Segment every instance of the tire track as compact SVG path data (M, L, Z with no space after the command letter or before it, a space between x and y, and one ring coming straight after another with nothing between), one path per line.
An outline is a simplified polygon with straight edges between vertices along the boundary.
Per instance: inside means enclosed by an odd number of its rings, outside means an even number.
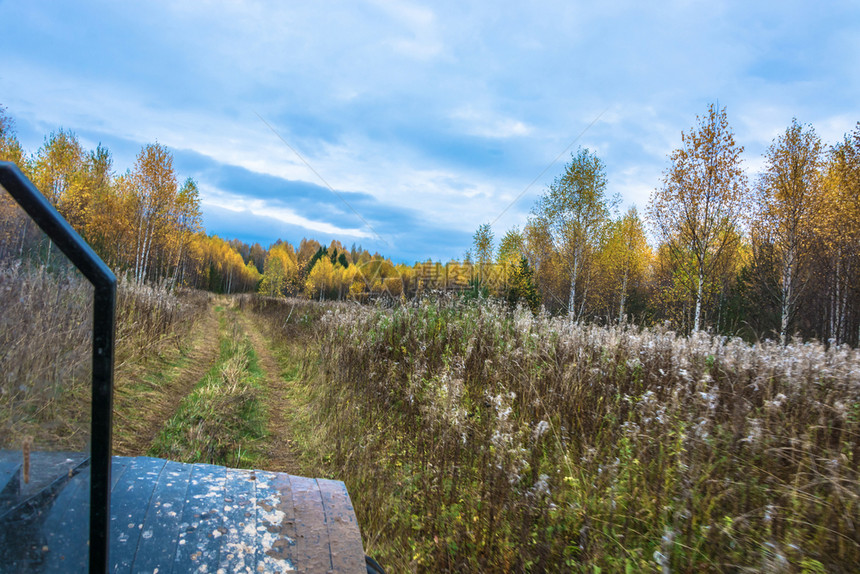
M291 407L286 397L286 388L289 383L282 378L280 369L258 325L244 312L240 312L241 324L257 354L260 367L265 377L266 397L266 405L268 412L268 433L266 453L267 462L265 470L300 474L298 459L295 452L286 414Z
M115 395L114 422L114 454L122 456L145 456L158 433L175 412L183 398L191 392L219 357L219 325L214 306L210 301L209 307L194 329L197 334L192 343L192 348L182 362L183 367L173 367L174 373L169 373L165 384L157 386L145 381L145 373L118 374L117 391ZM132 386L140 387L148 384L152 389L145 392L125 390ZM142 403L143 398L149 401Z

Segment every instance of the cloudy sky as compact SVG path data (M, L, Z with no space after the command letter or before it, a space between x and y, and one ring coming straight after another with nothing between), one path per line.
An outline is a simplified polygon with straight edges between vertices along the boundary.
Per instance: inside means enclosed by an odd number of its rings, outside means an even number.
M794 118L813 125L826 143L835 143L860 120L860 6L857 1L696 1L418 2L397 0L358 2L148 2L0 0L0 103L14 119L24 148L34 153L48 132L71 128L89 149L101 142L112 151L118 172L130 167L142 145L156 141L172 149L179 177L192 177L199 183L207 232L268 245L279 237L295 243L304 237L360 244L402 261L461 258L477 225L492 221L497 238L513 225L524 225L530 208L579 145L591 148L606 162L610 191L642 211L684 129L689 130L711 102L725 106L751 175L760 168L762 151Z

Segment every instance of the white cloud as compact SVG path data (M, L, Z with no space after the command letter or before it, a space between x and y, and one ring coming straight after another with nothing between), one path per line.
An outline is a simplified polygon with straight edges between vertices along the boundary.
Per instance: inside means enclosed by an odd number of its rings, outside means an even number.
M0 18L18 23L0 38L0 97L13 117L46 133L61 126L96 136L102 133L142 144L155 141L259 173L320 185L315 175L254 115L258 111L337 190L368 193L381 203L421 212L430 228L468 230L497 215L602 109L610 108L579 142L605 155L610 189L643 207L681 136L714 99L726 106L739 143L746 147L747 169L758 169L761 153L794 117L813 124L824 142L834 143L855 126L858 68L850 58L832 58L856 46L856 11L846 3L824 8L817 5L755 6L740 3L674 2L660 8L633 2L545 2L539 6L444 2L426 5L410 0L383 0L335 4L209 1L202 3L93 4L83 0L71 8L37 3L0 3ZM498 224L521 224L531 204L569 157L566 153ZM299 214L287 212L278 216L299 226ZM244 190L221 190L239 197Z
M847 114L835 114L814 119L814 126L817 133L824 143L828 145L834 145L841 142L846 134L853 132L857 127L858 122L860 122L860 114L851 115Z
M312 220L298 214L293 210L278 205L272 202L226 192L205 184L200 184L202 206L212 206L238 213L250 213L256 216L274 219L284 224L295 225L313 231L324 233L338 237L342 236L353 238L374 238L376 235L360 229L338 227L323 221Z
M485 138L500 139L530 135L533 129L523 122L512 118L497 116L488 111L480 111L471 106L464 106L451 113L451 117L455 122L455 127L461 127L462 133Z
M406 35L397 34L385 40L384 44L392 47L399 54L420 60L429 60L443 53L444 46L439 36L436 24L437 20L433 11L428 8L400 0L376 0L372 2L398 24L398 30L405 28Z
M607 185L607 191L610 196L618 193L622 198L621 210L630 205L636 205L641 215L644 211L652 193L660 184L661 175L659 169L636 166L617 171Z

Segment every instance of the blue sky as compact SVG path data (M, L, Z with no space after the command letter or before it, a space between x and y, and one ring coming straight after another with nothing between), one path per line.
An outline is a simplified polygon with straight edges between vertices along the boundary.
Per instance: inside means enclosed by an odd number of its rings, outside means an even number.
M493 221L497 239L513 225L523 225L533 204L579 144L594 149L606 164L610 192L643 211L671 152L712 101L725 107L751 176L761 168L764 149L794 118L813 125L825 143L835 143L860 120L860 2L803 2L637 1L494 3L383 1L357 2L149 2L0 0L0 100L14 120L25 149L35 151L50 131L71 128L89 149L101 142L112 150L118 171L129 168L142 145L156 141L172 149L178 174L199 182L206 231L267 245L280 237L296 244L303 236L359 244L402 261L461 258L477 225ZM496 221L498 217L596 117L598 121ZM266 121L338 194L334 194L271 130Z

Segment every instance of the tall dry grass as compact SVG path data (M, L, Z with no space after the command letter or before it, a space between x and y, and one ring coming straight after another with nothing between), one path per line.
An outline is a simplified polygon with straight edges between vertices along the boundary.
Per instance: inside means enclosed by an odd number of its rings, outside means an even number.
M89 446L92 307L92 286L77 272L6 260L0 266L0 443L0 448L18 448L25 437L33 437L36 449L86 450ZM191 294L180 295L163 285L149 286L121 280L117 292L116 343L116 363L120 373L169 346L178 345L186 337L196 316L206 308L207 295Z
M664 329L586 326L489 303L467 305L445 298L391 310L331 305L321 316L313 339L319 363L307 370L309 395L319 413L320 459L331 474L345 480L356 507L366 544L392 571L854 572L860 561L858 461L860 457L860 351L797 341L785 347L769 342L755 345L702 333L686 338ZM264 306L272 325L283 324L288 307Z
M91 371L92 309L92 288L86 280L72 271L49 272L45 267L32 267L14 262L0 265L0 307L3 311L0 317L0 448L19 448L24 436L33 436L36 449L53 446L83 450L88 443L90 396L85 392L84 383L89 380Z
M116 362L118 375L122 375L122 369L129 365L134 366L148 357L159 354L167 348L177 348L187 343L196 321L206 310L213 295L209 293L191 289L173 288L168 282L152 283L140 283L123 276L119 279L117 292L116 347Z

